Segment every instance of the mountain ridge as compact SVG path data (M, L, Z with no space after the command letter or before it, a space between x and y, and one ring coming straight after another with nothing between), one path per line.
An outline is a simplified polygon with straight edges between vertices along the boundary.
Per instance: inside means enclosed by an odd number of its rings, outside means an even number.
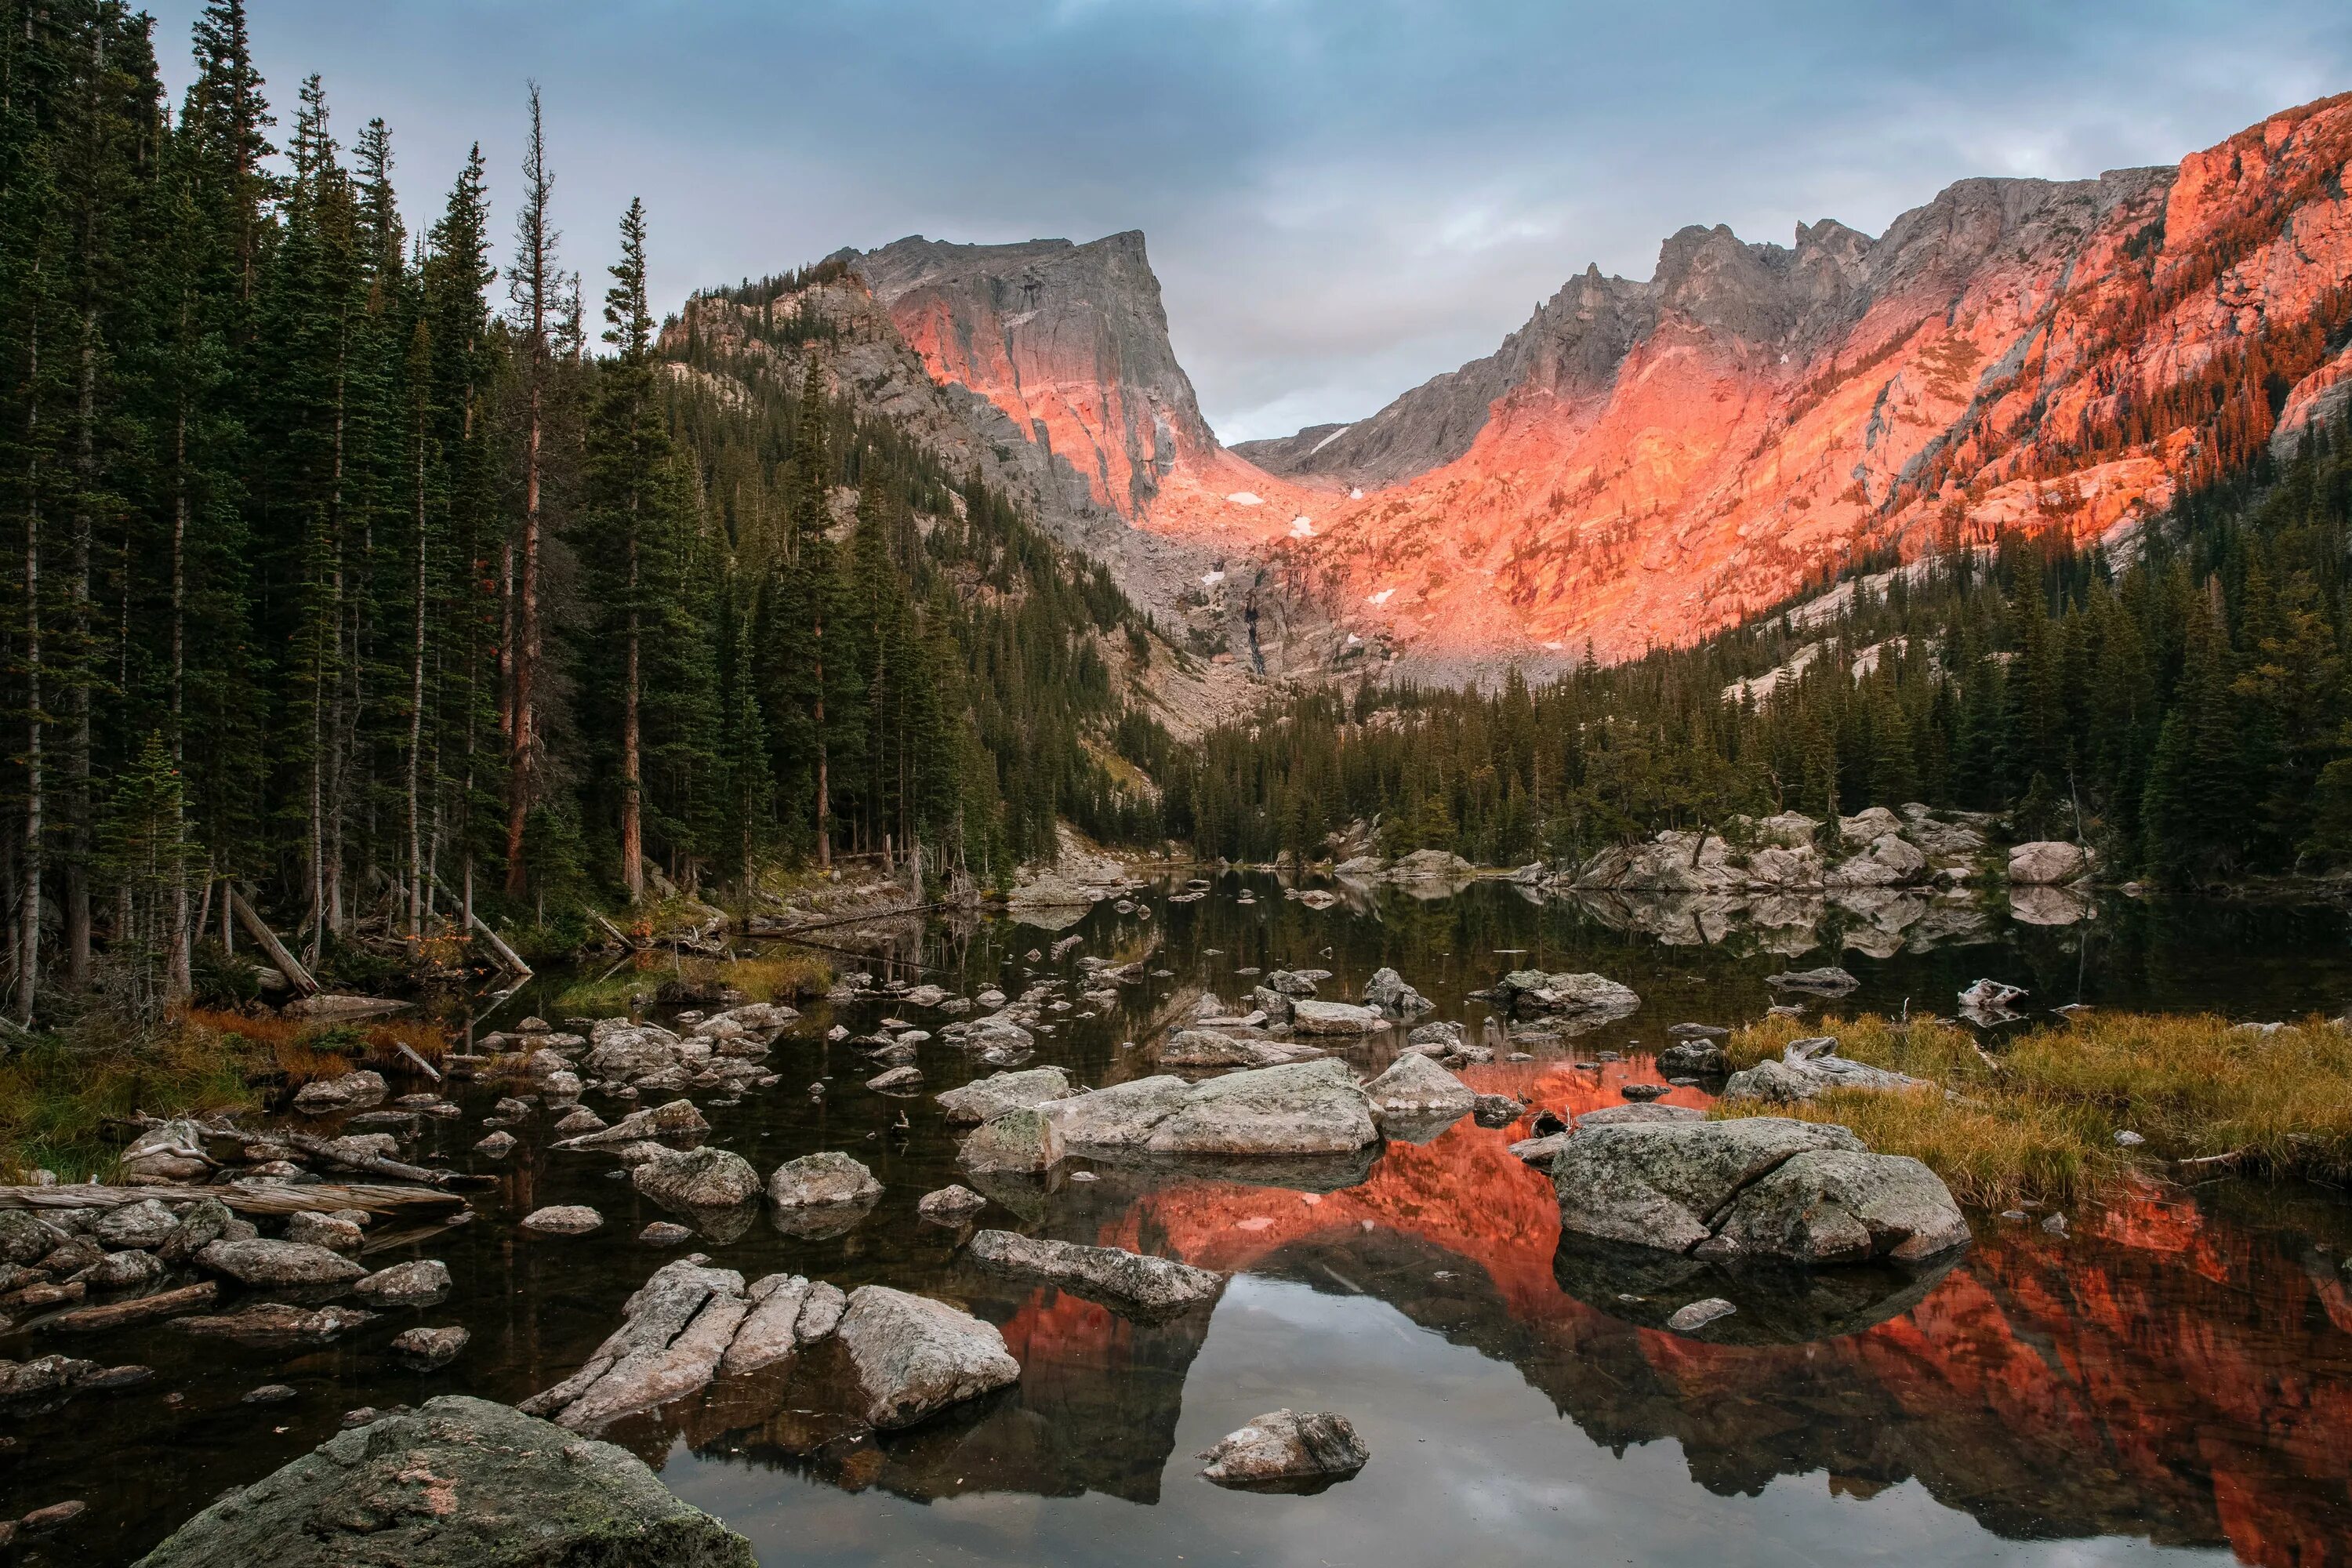
M1486 678L1507 663L1627 658L1654 644L1682 644L1770 605L1823 571L1865 552L1919 553L2022 528L2094 540L2161 511L2180 486L2243 463L2351 395L2352 95L2292 108L2174 164L2116 170L2082 181L1964 178L1870 237L1832 218L1798 226L1790 245L1743 241L1726 226L1688 226L1664 239L1649 280L1575 273L1494 352L1408 390L1366 420L1225 448L1208 426L1167 338L1165 313L1139 232L1089 242L965 247L912 239L852 258L937 380L971 388L1085 475L1094 501L1144 536L1189 541L1217 563L1196 582L1159 584L1160 602L1245 595L1246 658L1272 673L1390 667L1435 679Z

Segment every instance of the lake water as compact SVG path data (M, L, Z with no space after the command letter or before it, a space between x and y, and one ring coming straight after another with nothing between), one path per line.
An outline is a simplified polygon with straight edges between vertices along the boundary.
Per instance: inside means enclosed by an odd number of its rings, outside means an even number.
M1785 1328L1742 1345L1651 1329L1659 1310L1563 1254L1549 1182L1506 1152L1527 1131L1459 1123L1423 1145L1392 1143L1338 1184L1257 1185L1247 1168L1152 1179L1102 1164L1097 1180L993 1184L983 1224L1142 1249L1237 1272L1214 1309L1152 1326L960 1265L953 1234L917 1223L916 1199L958 1177L955 1137L931 1102L869 1092L863 1056L819 1037L836 1020L863 1034L892 1007L815 1005L768 1058L782 1083L708 1112L718 1142L766 1171L803 1152L846 1149L887 1184L882 1203L845 1236L791 1238L762 1221L737 1240L694 1244L749 1279L784 1269L850 1286L879 1281L954 1299L999 1325L1024 1370L1019 1385L885 1439L834 1435L802 1413L688 1409L615 1432L684 1496L751 1537L766 1564L1726 1564L2231 1562L2305 1568L2352 1562L2352 1213L2338 1191L2235 1182L2136 1193L2074 1215L2070 1237L1972 1214L1977 1243L1945 1271L1859 1310L1824 1338ZM2116 900L2071 926L2028 925L1947 907L1839 911L1763 928L1697 907L1544 904L1497 883L1429 900L1384 889L1318 912L1285 899L1272 878L1226 874L1202 901L1097 907L1061 932L992 918L905 931L873 973L972 993L1076 976L1081 954L1162 970L1099 1017L1059 1013L1037 1056L1094 1086L1143 1074L1155 1035L1203 992L1245 996L1252 969L1328 968L1323 995L1355 997L1373 968L1391 963L1454 1019L1484 1018L1465 994L1515 967L1600 971L1643 994L1638 1015L1461 1076L1555 1110L1618 1103L1673 1021L1741 1022L1776 1000L1765 974L1840 962L1863 982L1845 1007L1941 1009L1979 974L2030 986L2027 1005L2213 1009L2252 1020L2341 1010L2352 997L2352 930L2337 910L2169 908ZM549 1152L544 1117L504 1163L471 1152L496 1087L465 1089L466 1121L426 1124L421 1154L499 1175L468 1226L372 1253L370 1265L437 1256L456 1277L449 1301L421 1312L392 1310L328 1349L295 1353L194 1343L163 1328L131 1329L68 1347L96 1361L153 1365L154 1382L0 1422L0 1515L85 1497L92 1511L19 1561L126 1564L224 1489L253 1480L331 1436L345 1410L461 1392L512 1402L561 1380L620 1321L622 1301L667 1258L634 1239L661 1212L613 1177L609 1156ZM1232 1493L1199 1479L1194 1454L1255 1415L1283 1405L1349 1416L1373 1456L1361 1474L1314 1497ZM441 1373L398 1370L385 1342L417 1321L467 1324L473 1342ZM551 1203L593 1204L609 1223L587 1238L533 1239L512 1221ZM970 1058L933 1041L919 1057L932 1093L975 1075ZM293 1385L291 1403L248 1406L240 1396L266 1382ZM542 1004L526 991L488 1021L496 1027ZM1379 1040L1349 1052L1368 1071L1393 1052ZM1026 958L1066 934L1083 941L1059 960Z

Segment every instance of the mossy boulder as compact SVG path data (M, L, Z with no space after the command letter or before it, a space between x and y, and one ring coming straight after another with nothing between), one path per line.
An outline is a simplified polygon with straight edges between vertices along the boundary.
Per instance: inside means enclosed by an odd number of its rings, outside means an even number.
M139 1563L142 1568L547 1568L572 1564L608 1568L757 1568L751 1544L713 1518L672 1495L644 1463L619 1447L583 1437L503 1405L465 1396L446 1396L343 1433L252 1485L228 1493L184 1525Z

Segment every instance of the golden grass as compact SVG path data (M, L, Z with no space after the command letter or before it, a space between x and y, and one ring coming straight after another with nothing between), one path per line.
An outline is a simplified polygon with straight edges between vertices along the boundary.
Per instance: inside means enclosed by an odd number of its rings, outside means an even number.
M109 1123L141 1111L160 1115L240 1109L253 1102L246 1074L263 1048L247 1040L231 1041L202 1025L169 1025L146 1037L113 1032L102 1022L89 1021L64 1034L37 1036L0 1063L0 1177L17 1182L37 1168L51 1170L66 1182L111 1175L119 1158L119 1145L108 1136Z
M1726 1046L1734 1066L1748 1067L1808 1033L1833 1035L1843 1056L1934 1080L1935 1089L1899 1094L1840 1091L1794 1108L1746 1101L1719 1108L1717 1115L1782 1115L1846 1125L1875 1151L1916 1156L1937 1171L1964 1203L2000 1207L2025 1201L2070 1202L2133 1170L2222 1157L2225 1168L2334 1179L2352 1175L2352 1034L2315 1016L2265 1036L2210 1016L2151 1016L2093 1011L2066 1023L2042 1026L1982 1051L1968 1028L1924 1018L1902 1024L1873 1016L1807 1025L1778 1016L1737 1033ZM2132 1150L2115 1143L2118 1131L2137 1131L2147 1142Z
M722 963L713 966L718 983L741 992L751 1002L786 1003L823 994L835 983L835 972L830 961L821 954L803 950L775 949L761 956Z

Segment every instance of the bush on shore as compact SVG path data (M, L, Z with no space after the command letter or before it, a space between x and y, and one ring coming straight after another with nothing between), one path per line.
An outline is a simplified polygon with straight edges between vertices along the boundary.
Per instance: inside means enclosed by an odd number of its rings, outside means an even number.
M1933 1080L1934 1089L1901 1093L1834 1091L1794 1107L1747 1102L1719 1106L1717 1115L1781 1115L1845 1125L1878 1152L1914 1155L1937 1171L1962 1203L1989 1207L2075 1200L2135 1170L2187 1176L2228 1170L2337 1180L2352 1174L2352 1032L2316 1016L2266 1033L2208 1015L2160 1016L2090 1011L1983 1046L1970 1028L1926 1017L1900 1023L1874 1016L1810 1022L1776 1016L1737 1033L1726 1045L1733 1067L1751 1066L1803 1035L1830 1034L1847 1058ZM2137 1133L2145 1142L2130 1148L2116 1143L2117 1132Z

